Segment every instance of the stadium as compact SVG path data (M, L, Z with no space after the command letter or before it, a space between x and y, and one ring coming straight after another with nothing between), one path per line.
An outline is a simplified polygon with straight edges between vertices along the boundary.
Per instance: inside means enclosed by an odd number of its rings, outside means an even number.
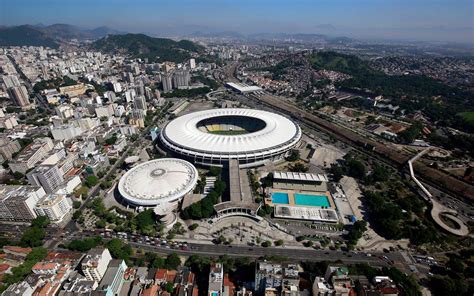
M293 121L283 116L271 112L249 109L228 108L224 109L213 109L186 114L171 121L163 128L160 134L160 142L164 148L198 164L207 165L226 165L232 159L238 160L241 167L251 167L260 165L268 161L272 161L283 158L299 141L302 135L300 127Z
M184 160L169 158L162 158L149 161L138 165L134 167L122 176L118 185L118 191L126 203L135 207L150 207L165 208L170 211L176 208L179 202L183 197L194 189L198 179L198 171L192 164Z

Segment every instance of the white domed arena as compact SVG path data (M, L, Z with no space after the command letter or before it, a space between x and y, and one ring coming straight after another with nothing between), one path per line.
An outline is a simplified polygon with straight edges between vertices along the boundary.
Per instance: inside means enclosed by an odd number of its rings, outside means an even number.
M241 167L251 167L260 165L268 161L272 161L283 158L299 141L302 135L300 127L293 121L281 115L261 110L233 108L199 111L181 116L168 123L162 130L160 134L160 142L166 149L175 153L198 164L209 165L226 165L230 159L237 159Z
M185 195L192 191L196 185L198 178L198 172L194 165L182 159L167 158L153 160L137 165L123 175L120 180L118 186L118 190L122 198L129 204L135 207L162 207L171 210L175 208Z

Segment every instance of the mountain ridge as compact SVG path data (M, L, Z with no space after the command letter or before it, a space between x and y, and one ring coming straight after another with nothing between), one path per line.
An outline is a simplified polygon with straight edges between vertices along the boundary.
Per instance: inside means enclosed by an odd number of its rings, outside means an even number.
M204 47L188 40L175 41L167 38L157 38L142 34L137 34L127 33L129 34L117 35L109 35L96 41L91 44L91 48L109 53L126 53L137 58L147 58L153 61L159 61L182 62L191 57L191 53L198 53L203 51Z

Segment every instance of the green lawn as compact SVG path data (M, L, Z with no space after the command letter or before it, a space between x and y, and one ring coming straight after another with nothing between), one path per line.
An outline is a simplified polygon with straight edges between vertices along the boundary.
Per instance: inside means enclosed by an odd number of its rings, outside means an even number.
M249 133L245 130L218 130L216 131L210 131L208 132L212 134L223 135L238 135L245 134Z

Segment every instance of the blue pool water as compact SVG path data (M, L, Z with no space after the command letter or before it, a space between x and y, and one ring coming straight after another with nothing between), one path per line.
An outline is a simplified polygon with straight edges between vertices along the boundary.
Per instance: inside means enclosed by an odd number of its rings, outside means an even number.
M295 193L294 196L294 201L296 205L314 206L325 207L330 207L330 204L327 197L323 195L312 195Z
M275 204L289 204L289 198L287 193L281 192L276 192L272 193L272 202Z

